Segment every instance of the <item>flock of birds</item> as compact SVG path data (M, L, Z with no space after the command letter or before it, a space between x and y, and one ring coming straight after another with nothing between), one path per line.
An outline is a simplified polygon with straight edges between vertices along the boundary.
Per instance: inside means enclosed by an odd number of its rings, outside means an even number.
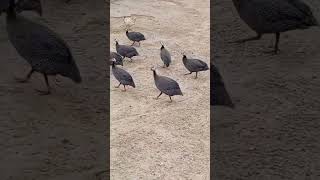
M20 14L23 11L33 11L42 16L42 8L40 0L0 0L0 15L6 12L6 24L8 36L11 43L15 48L20 56L24 58L30 65L31 69L25 78L18 78L18 82L27 82L35 71L36 72L43 74L47 87L47 91L40 91L41 94L50 94L50 88L48 76L54 76L61 75L69 78L79 84L82 80L79 70L73 57L70 49L66 43L59 35L45 26L29 19ZM306 29L310 27L319 25L309 6L300 0L232 0L241 18L257 35L253 37L235 41L237 43L243 43L248 41L257 40L261 38L263 34L275 34L276 39L273 51L275 54L279 52L279 47L280 33L297 29ZM145 40L144 35L138 32L129 32L127 29L126 36L134 43L130 45L120 45L116 39L116 52L110 52L110 59L112 59L112 71L115 77L119 82L119 86L124 85L124 91L127 85L135 87L134 81L131 75L126 71L117 65L123 65L124 58L129 58L132 62L132 57L139 56L138 52L132 45L141 41ZM211 63L211 105L222 105L231 107L235 107L226 89L222 78L216 66ZM158 75L154 66L152 69L156 86L160 91L159 96L166 93L170 98L175 95L183 95L178 83L174 80L168 77ZM184 65L189 72L188 74L196 73L195 78L197 78L198 72L205 71L209 69L208 65L200 59L187 58L184 53L182 59ZM171 64L171 56L169 51L161 44L160 51L160 56L166 68ZM64 1L69 2L70 0Z
M82 79L79 70L73 57L70 49L64 40L56 33L45 26L29 19L20 14L23 11L33 11L42 16L42 6L40 0L1 0L0 8L0 12L6 12L6 26L9 39L12 44L20 56L24 58L30 65L31 69L25 78L16 78L18 82L24 83L28 81L33 73L37 72L42 74L46 82L47 90L36 90L43 95L51 94L48 76L54 76L61 75L69 78L77 83L81 83Z
M139 32L133 32L135 31L129 32L127 28L126 33L127 38L133 42L131 45L120 45L117 40L115 40L116 52L110 51L110 59L112 67L112 71L115 78L119 81L119 85L115 87L119 87L123 84L124 90L122 91L126 91L126 85L136 87L136 86L132 77L127 71L117 66L119 65L123 65L123 61L125 58L129 58L131 62L134 56L139 56L137 49L133 45L137 42L140 47L140 42L146 40L145 36ZM155 67L151 67L151 71L153 71L154 81L156 86L160 93L156 98L157 99L163 94L169 96L171 103L172 101L171 97L177 95L183 95L179 85L174 79L164 76L158 75ZM183 53L182 61L184 65L189 72L185 75L196 73L195 78L197 78L200 71L205 71L209 69L208 65L203 61L199 59L187 58L187 56ZM163 68L168 68L172 62L171 57L169 50L168 50L161 41L160 53L160 57L163 62ZM127 27L126 21L127 23L129 17L124 17L124 22Z

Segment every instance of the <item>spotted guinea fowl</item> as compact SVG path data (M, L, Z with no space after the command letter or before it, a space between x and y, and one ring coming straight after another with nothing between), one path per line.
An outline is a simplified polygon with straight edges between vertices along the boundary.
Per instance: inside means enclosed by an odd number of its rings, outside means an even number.
M178 95L182 95L183 97L183 94L180 88L178 83L174 80L170 78L164 76L160 76L156 73L156 69L155 68L151 68L151 69L153 72L154 79L156 87L161 91L159 95L155 98L158 99L163 93L169 96L170 100L171 103L172 101L171 96Z
M119 54L115 52L110 51L110 60L115 59L116 60L115 63L116 65L120 65L123 66L123 57Z
M137 56L139 56L139 54L135 48L131 46L124 45L120 45L116 39L116 49L117 53L124 57L125 59L125 57L130 58L131 62L132 61L132 57Z
M135 42L138 42L139 44L140 47L140 41L146 40L144 35L142 33L138 32L133 32L135 31L129 32L127 29L126 31L126 36L127 36L129 40L133 41L132 45L130 46L134 45Z
M115 87L119 88L121 84L122 86L123 84L124 90L125 92L126 90L126 85L133 86L131 87L135 88L135 84L133 79L131 75L126 71L124 69L120 68L115 65L115 61L112 61L112 72L115 78L119 81L119 85Z
M241 18L251 29L255 31L257 35L254 37L248 38L241 40L235 42L242 43L248 41L257 40L261 39L262 35L270 33L275 34L276 40L273 52L276 53L279 51L279 45L280 33L285 32L290 30L301 29L306 29L312 26L318 25L317 21L309 7L303 2L299 0L233 0L233 4L234 4Z
M7 30L10 41L17 51L21 57L23 57L31 66L31 70L24 79L19 79L19 82L27 82L30 78L33 73L36 72L43 74L47 87L46 91L37 90L45 95L50 94L50 87L48 79L48 75L61 75L69 78L73 80L74 82L79 83L82 81L80 73L69 48L65 42L54 32L45 26L32 21L20 15L16 14L14 0L10 0L10 6L7 11ZM41 4L34 4L38 6ZM34 9L37 10L36 6Z
M161 42L162 47L161 45L160 52L160 56L164 64L163 68L164 67L169 67L169 66L171 62L171 56L169 52L164 46Z
M197 76L198 72L203 71L205 71L209 69L207 64L203 61L198 59L195 59L187 58L186 55L183 55L183 59L182 57L183 63L186 68L190 73L184 74L187 75L192 74L194 71L196 74L195 78L197 78Z
M210 76L211 82L210 101L210 105L215 106L225 106L233 108L235 107L225 87L222 77L219 72L218 68L213 64L210 65L211 71L212 71Z

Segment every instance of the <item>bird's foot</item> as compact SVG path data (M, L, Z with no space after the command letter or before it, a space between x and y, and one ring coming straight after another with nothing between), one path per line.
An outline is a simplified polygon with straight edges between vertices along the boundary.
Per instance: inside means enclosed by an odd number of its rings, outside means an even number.
M183 75L189 75L193 73L187 73Z
M47 91L37 89L36 90L39 94L40 95L47 95L51 94L50 90L45 90Z
M24 83L28 82L29 79L27 78L20 78L16 77L14 78L16 82L20 83Z
M277 55L278 54L280 50L279 49L275 49L273 50L263 51L264 53L273 55Z

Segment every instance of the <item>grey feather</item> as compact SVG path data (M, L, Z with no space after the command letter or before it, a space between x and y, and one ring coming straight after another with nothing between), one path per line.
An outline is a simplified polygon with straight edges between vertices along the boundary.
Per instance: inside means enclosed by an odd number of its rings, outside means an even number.
M115 64L118 65L122 65L123 67L123 57L119 54L115 52L110 51L110 59L109 57L110 60L115 59L116 60Z
M194 72L205 71L209 69L207 64L203 61L198 59L193 59L187 58L184 54L183 59L183 63L187 70L191 72Z
M163 76L158 76L155 70L153 70L154 79L156 87L163 93L169 96L179 95L183 95L183 94L178 83L174 80L170 78Z
M116 48L117 54L118 52L121 56L131 58L135 56L139 56L139 54L135 48L131 46L124 45L120 45L116 40Z
M160 49L160 56L163 62L166 67L170 67L169 66L171 62L171 56L168 50L162 45Z
M129 40L136 42L140 42L141 41L146 40L144 35L142 33L138 32L130 32L126 31L126 34Z
M123 85L129 85L135 88L135 84L133 79L131 75L126 71L124 69L117 67L113 62L112 67L112 71L114 76L119 82L120 83Z
M71 78L74 82L81 83L81 78L80 73L69 48L65 42L54 32L45 26L32 21L22 16L18 15L12 10L7 13L7 30L9 38L11 42L17 51L23 58L27 60L33 69L38 72L48 75L55 75L59 74L63 76Z

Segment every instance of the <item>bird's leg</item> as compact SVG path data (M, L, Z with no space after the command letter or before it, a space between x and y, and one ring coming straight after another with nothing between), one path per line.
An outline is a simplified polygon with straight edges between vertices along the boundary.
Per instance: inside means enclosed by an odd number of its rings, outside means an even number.
M276 41L275 46L274 53L277 54L279 50L279 44L280 34L278 31L276 34Z
M243 43L248 41L252 41L261 39L262 35L260 34L256 34L258 35L253 37L237 40L230 43Z
M61 82L57 77L56 75L55 77L55 84L60 87L62 87L59 83Z
M197 76L198 72L196 72L195 80L196 78L197 80Z
M135 42L134 40L133 43L131 45L132 47L135 43Z
M161 93L154 99L158 99L162 94L162 91Z
M31 69L30 71L25 78L18 78L16 77L15 79L17 82L24 83L28 81L33 73L34 73L34 69Z
M170 100L171 103L172 101L171 96L169 96Z
M118 86L115 86L115 88L119 88L121 84L120 82Z
M124 90L121 91L126 91L126 89L125 85L123 85L124 89Z
M139 48L140 46L140 41L138 42L139 44Z
M51 89L49 83L48 78L46 74L42 74L44 75L45 83L46 81L47 91L40 90L36 90L41 94L39 95L49 95L51 93L50 90Z
M274 47L274 49L270 51L265 51L265 53L270 53L276 55L274 54L278 54L279 50L279 45L280 33L276 33L275 35L276 37L276 41Z
M193 73L191 72L189 73L183 74L185 75L189 75Z

